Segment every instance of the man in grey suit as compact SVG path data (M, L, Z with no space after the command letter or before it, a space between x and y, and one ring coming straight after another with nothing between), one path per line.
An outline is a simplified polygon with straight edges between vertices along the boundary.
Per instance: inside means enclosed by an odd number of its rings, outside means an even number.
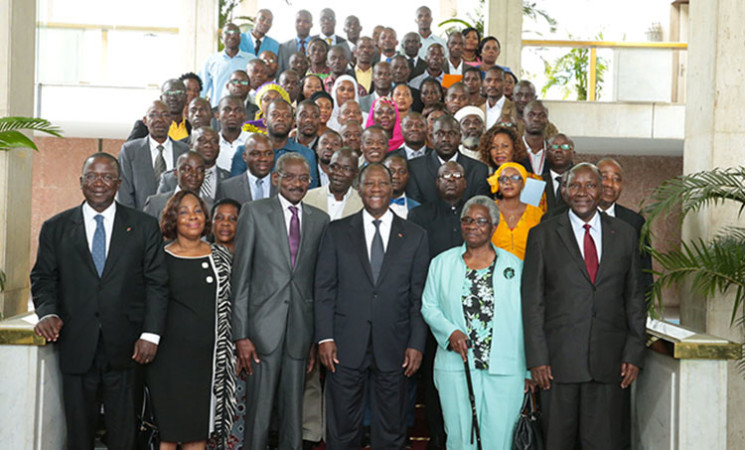
M567 174L566 197L570 210L539 224L530 231L527 243L522 284L522 306L526 359L532 378L543 391L547 448L573 450L579 443L584 448L621 449L628 440L627 420L623 419L628 388L637 376L643 360L646 337L646 310L644 301L637 236L634 229L624 222L598 212L601 180L600 172L594 165L583 163L573 167Z
M321 33L312 37L322 39L328 43L329 47L338 46L342 47L349 62L352 58L352 53L348 41L342 37L335 34L336 19L334 10L330 8L323 8L320 13L320 19Z
M373 91L371 94L361 97L359 101L360 107L363 112L368 112L370 109L374 101L383 96L388 96L392 94L392 73L390 63L383 61L373 65L372 85Z
M305 10L301 10L296 13L295 20L296 37L281 44L280 45L278 57L279 67L278 72L281 73L286 70L291 68L289 61L291 56L297 52L306 54L308 46L311 40L310 33L313 24L311 12ZM302 78L306 73L299 73Z
M159 220L164 209L169 199L177 192L184 190L188 190L199 194L205 175L205 161L201 154L193 151L189 151L179 157L175 171L175 176L178 181L178 185L173 191L161 194L156 194L148 197L145 204L143 211ZM211 209L212 199L205 199L202 197Z
M272 179L280 195L253 202L250 207L242 209L238 222L233 263L232 293L233 299L233 333L238 355L238 370L248 372L244 448L255 450L265 450L276 393L280 440L279 448L299 449L302 445L302 404L305 373L311 371L315 363L313 340L313 285L319 243L330 219L323 211L301 202L310 184L310 166L303 156L288 152L279 158Z
M230 172L217 166L216 161L220 151L219 142L219 135L215 130L207 126L193 130L190 139L190 150L196 152L203 156L205 164L204 180L200 189L200 196L206 201L212 203L215 198L217 187L220 183L230 177ZM163 174L161 178L157 193L159 194L170 193L176 189L178 182L174 169Z
M249 137L244 146L243 153L243 158L248 168L246 172L228 179L217 186L216 201L226 198L230 198L242 204L250 201L263 199L274 196L278 188L272 183L269 175L274 166L274 151L271 143L266 136L259 134L254 134Z
M117 199L121 204L139 210L143 210L147 197L156 193L160 177L164 172L173 168L179 156L189 150L188 146L181 142L174 141L168 137L169 126L171 122L168 107L161 101L157 100L150 105L143 120L148 129L148 136L127 142L123 145L118 157L121 170L121 185L117 194Z

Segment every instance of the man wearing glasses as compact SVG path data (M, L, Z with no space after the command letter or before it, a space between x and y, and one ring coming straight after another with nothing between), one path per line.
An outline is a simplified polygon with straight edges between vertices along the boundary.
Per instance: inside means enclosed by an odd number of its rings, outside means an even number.
M203 81L203 85L202 96L209 99L213 108L217 106L221 98L228 94L226 85L232 73L237 70L242 70L246 68L248 62L257 58L253 54L246 52L240 50L241 38L241 32L238 26L232 23L228 23L223 27L222 39L225 47L223 51L214 54L209 57L199 75Z
M561 183L562 175L570 169L574 164L575 151L574 150L574 142L563 133L559 133L549 141L547 156L548 171L544 171L542 176L546 184L545 191L548 213L560 208L567 207L561 194Z
M161 94L160 99L167 107L169 114L169 121L168 136L175 141L181 141L190 136L192 126L186 119L183 114L187 99L186 88L182 80L176 79L168 79L161 87ZM134 125L127 139L129 141L142 138L148 136L148 128L143 120L137 120Z

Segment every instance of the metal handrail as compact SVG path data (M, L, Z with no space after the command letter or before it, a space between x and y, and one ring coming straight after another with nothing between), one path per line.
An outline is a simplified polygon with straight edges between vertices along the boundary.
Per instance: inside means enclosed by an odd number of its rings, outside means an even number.
M587 101L596 101L596 92L597 48L627 48L642 49L665 50L687 50L687 43L683 42L639 42L607 41L567 40L538 40L528 39L522 41L522 47L557 47L590 48L590 64L588 76L588 90Z

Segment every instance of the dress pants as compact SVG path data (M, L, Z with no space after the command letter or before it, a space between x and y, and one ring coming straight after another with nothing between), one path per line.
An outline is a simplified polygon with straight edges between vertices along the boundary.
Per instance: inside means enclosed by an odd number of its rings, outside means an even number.
M425 416L430 438L430 445L437 447L445 447L445 436L443 416L440 400L437 389L434 382L434 359L437 348L437 343L432 333L428 330L426 345L421 367L420 372L424 390Z
M135 444L136 416L134 401L134 387L136 368L117 370L111 368L105 353L103 338L100 334L97 349L91 368L85 374L62 374L64 407L67 426L67 450L90 450L94 448L95 436L101 403L103 402L108 448L114 450L132 450Z
M246 412L244 432L244 449L265 450L271 423L273 406L277 407L279 439L279 450L302 449L302 405L306 363L306 359L294 359L285 352L286 336L275 351L269 354L259 354L260 364L253 363L253 375L247 376L246 389Z
M370 382L371 418L371 446L375 449L403 449L406 437L406 419L405 408L408 389L408 383L402 368L391 371L382 371L377 367L372 350L372 337L362 367L352 368L337 365L334 373L328 371L326 380L327 446L328 450L355 449L361 448L362 430L362 420L365 388Z
M302 425L303 431L303 440L314 442L318 442L323 439L324 421L324 411L323 399L324 399L320 377L321 367L320 359L317 359L313 370L305 376L305 385L303 397L303 421Z
M541 392L541 402L545 424L546 450L554 450L619 450L625 447L629 441L627 421L623 421L623 414L629 414L628 403L625 398L630 393L620 387L621 379L617 383L609 384L592 381L583 383L562 383L552 382L550 390Z

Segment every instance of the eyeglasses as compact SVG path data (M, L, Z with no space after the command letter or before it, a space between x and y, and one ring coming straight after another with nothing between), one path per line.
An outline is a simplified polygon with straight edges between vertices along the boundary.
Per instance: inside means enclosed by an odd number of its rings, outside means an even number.
M479 226L483 227L491 225L491 221L489 219L483 218L479 218L475 219L471 217L465 216L460 219L462 225L471 225L475 223Z
M251 83L247 80L231 80L228 82L232 85L236 86L240 85L241 86L247 86Z
M104 174L88 173L83 175L83 179L86 184L92 184L99 180L103 181L106 185L111 185L120 179L119 177L111 174Z
M552 144L550 147L551 149L556 150L560 149L565 150L571 150L572 148L570 144Z
M511 122L498 122L497 125L503 127L511 128L512 127L516 127L516 125Z
M459 172L452 172L450 173L444 173L440 175L440 178L444 180L459 180L463 178L463 174Z
M158 118L165 119L169 119L170 117L170 113L166 112L162 112L164 113L151 113L147 114L148 119L149 119L153 120Z
M302 183L310 183L311 179L309 175L300 175L281 173L283 172L278 172L279 176L283 178L289 182L295 182L293 181L298 180Z
M355 172L356 168L351 166L343 166L336 163L333 163L329 165L329 169L333 171L339 170L344 172L347 174L351 174Z
M516 175L509 176L503 175L498 178L499 183L505 183L509 181L516 182L521 181L522 179L521 175L516 174Z
M231 35L237 35L241 33L241 31L239 30L229 29L224 31L224 34Z
M164 95L169 96L180 96L185 95L185 90L169 90L164 93Z

